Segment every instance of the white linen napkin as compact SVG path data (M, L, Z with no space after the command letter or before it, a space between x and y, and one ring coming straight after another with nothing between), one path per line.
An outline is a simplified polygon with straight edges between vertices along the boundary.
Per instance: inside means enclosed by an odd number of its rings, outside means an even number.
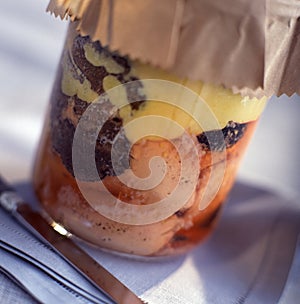
M39 240L24 228L9 214L0 207L0 270L6 274L36 299L42 303L48 304L65 303L83 304L84 303L113 303L72 267L50 247Z
M194 304L261 303L266 304L271 303L290 304L295 303L300 280L297 270L299 270L299 248L296 256L297 239L300 234L300 206L295 202L269 191L238 182L234 188L213 234L203 243L187 254L179 257L142 260L130 259L95 249L81 242L77 242L101 264L144 300L150 304L170 304L187 303ZM66 263L34 238L1 212L0 224L1 238L35 257L45 264L59 269L60 274L97 297L97 290L79 275ZM34 201L29 183L17 186L21 194L30 202ZM23 241L26 234L26 242ZM6 226L11 228L2 228Z
M169 260L151 261L132 261L85 247L97 260L145 300L150 303L175 304L180 303L201 304L254 303L273 304L279 302L294 257L297 239L300 234L300 206L274 193L245 184L237 183L215 231L209 239L187 255ZM300 286L299 275L292 284ZM296 303L297 297L288 302L283 303Z
M130 260L95 250L87 246L82 245L97 260L150 304L179 303L199 304L204 303L263 303L296 304L300 298L300 245L296 241L299 234L299 203L269 191L241 183L237 183L213 235L187 255L171 259L144 261ZM0 1L0 31L1 35L0 54L0 115L0 155L1 173L11 181L27 179L30 174L35 149L42 125L43 117L50 92L63 41L66 24L44 13L48 1L23 0ZM281 104L275 99L265 114L256 133L256 138L250 146L249 155L241 172L253 175L253 180L260 182L267 176L272 185L281 185L282 190L290 186L299 193L299 169L298 154L300 143L298 134L299 126L299 98L295 97L293 102L282 99ZM11 229L7 231L0 227L0 237L7 237L7 242L18 241L18 245L29 254L39 254L39 259L51 265L48 249L32 241L33 245L25 247L28 243L12 234ZM65 263L55 257L59 267L54 262L51 266L57 269L74 283L95 294L95 290ZM16 228L15 233L27 233L1 211L0 222ZM29 202L33 203L30 184L19 185L19 190L27 197ZM266 160L260 154L271 151L273 155ZM0 265L11 266L10 262L5 264L0 257ZM282 155L288 155L287 160L282 161ZM278 141L278 134L283 134Z

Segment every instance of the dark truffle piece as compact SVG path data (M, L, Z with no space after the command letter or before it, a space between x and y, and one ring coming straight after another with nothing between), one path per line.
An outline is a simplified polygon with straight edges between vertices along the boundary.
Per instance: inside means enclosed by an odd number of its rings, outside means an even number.
M74 104L73 111L77 118L78 120L82 116L86 109L87 109L88 105L85 101L83 101L76 96L78 95L76 95L72 97L74 100Z
M61 93L60 87L62 78L62 69L60 68L57 75L58 75L54 84L53 92L51 98L50 122L51 138L53 148L61 157L62 161L64 165L71 174L73 174L72 161L72 143L75 130L75 127L71 121L67 118L63 118L61 114L64 112L68 105L68 97Z
M221 151L226 148L228 149L234 145L242 138L247 127L247 123L237 123L230 120L225 127L221 130L215 130L207 131L197 135L198 142L202 145L205 150L217 151Z
M111 176L115 175L120 172L120 168L124 170L129 168L129 164L128 155L130 144L126 137L121 135L122 139L117 141L122 143L114 146L114 150L117 154L116 156L118 160L117 167L118 165L118 172L115 172L112 161L112 149L114 141L116 137L120 132L122 127L122 120L117 114L105 122L101 130L97 139L96 144L95 158L97 166L98 173L101 179L105 178L105 176Z
M53 149L59 154L66 169L74 176L72 161L72 148L74 135L77 125L69 119L64 116L63 114L67 106L71 106L68 102L68 97L58 92L51 111L51 134ZM114 139L120 131L122 126L122 120L117 113L105 122L97 138L95 145L95 158L97 170L100 178L102 179L108 176L116 175L112 165L111 152ZM118 169L122 168L125 169L129 167L128 158L128 153L130 144L126 137L123 136L120 144L115 148L118 160L122 163L118 164ZM85 149L86 145L95 144L90 141L93 140L97 124L91 119L90 124L86 126L85 135L82 139L82 151L79 151L83 163L85 160ZM89 105L88 103L77 98L73 98L73 110L77 115L81 115ZM79 179L87 181L94 181L95 177L90 175L90 168L83 168L83 172L79 172ZM97 114L95 114L95 119L97 118Z
M73 42L72 48L70 53L65 53L63 58L67 61L63 64L69 64L75 72L73 77L82 83L85 77L91 84L91 88L100 95L104 93L103 84L103 80L106 76L111 75L115 76L121 83L130 83L126 86L127 96L132 110L137 110L146 99L140 90L143 86L139 79L129 75L130 71L130 64L127 57L122 57L114 52L111 53L98 42L94 42L88 37L77 36ZM70 97L65 95L61 92L62 70L61 66L53 89L51 113L51 135L53 148L60 156L64 165L70 173L74 176L72 161L72 147L74 135L78 121L90 104L80 99L77 95ZM123 132L119 133L122 129L122 119L117 112L106 121L101 130L95 144L95 159L98 172L101 179L106 177L116 175L112 162L111 156L112 148L115 138L119 134L118 139L115 143L114 147L114 151L118 164L118 174L129 167L129 153L130 143ZM84 45L90 42L98 53L104 52L119 64L124 67L123 73L118 74L108 73L104 66L95 66L90 63L85 56ZM83 139L87 144L91 144L97 121L91 120L85 131L85 135ZM80 174L81 179L87 181L95 180L95 178L89 175L90 168L85 168ZM84 142L83 144L83 150L79 151L83 162L85 159ZM70 107L74 115L73 117L69 117ZM104 107L111 107L108 101ZM96 116L102 113L95 113Z
M71 55L75 64L83 74L87 78L91 84L91 88L100 95L100 94L104 93L103 84L103 79L109 74L103 66L94 66L87 60L85 56L84 45L91 42L89 38L85 37L77 36L74 40L72 49L72 53Z
M73 171L72 158L72 145L75 129L74 125L67 119L57 119L59 120L55 120L55 122L52 126L52 144L54 149L61 157L62 161L64 165L71 174L74 175Z
M183 209L183 208L175 212L175 215L180 218L180 217L184 217L185 214L188 209Z
M91 40L88 36L84 37L78 36L74 39L72 50L72 54L73 60L76 65L79 69L85 76L91 84L92 89L100 95L100 94L104 93L103 84L103 80L106 76L111 75L116 77L122 84L129 83L129 84L126 88L128 100L133 110L137 110L142 103L146 101L146 96L140 93L140 90L143 86L137 77L129 76L129 74L131 69L128 57L120 57L116 52L111 52L106 48L102 47L99 41L93 42ZM106 70L104 66L94 66L86 59L84 49L84 45L88 43L92 44L93 48L99 53L105 53L105 56L112 58L115 62L124 67L124 71L121 73L110 73Z
M138 80L139 79L135 77L131 77L129 80L129 81L133 81L135 82L130 82L126 87L127 94L128 98L128 100L133 111L134 110L138 110L141 105L146 101L146 96L140 93L140 91L143 87L143 86L142 82Z
M178 234L176 234L172 237L171 242L177 243L175 242L184 242L188 240L188 237L184 235Z

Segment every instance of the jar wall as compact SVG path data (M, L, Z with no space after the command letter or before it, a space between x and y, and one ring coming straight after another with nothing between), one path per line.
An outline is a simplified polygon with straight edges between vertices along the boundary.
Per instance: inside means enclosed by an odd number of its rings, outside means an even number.
M166 72L120 55L105 48L98 42L92 42L89 38L78 35L72 25L69 30L50 101L49 109L36 159L33 176L35 190L43 208L53 219L75 235L99 247L130 254L146 256L171 255L185 252L201 241L212 231L223 204L234 182L240 160L253 133L258 119L264 107L265 101L242 97L220 87L179 78ZM129 103L108 117L103 126L95 144L95 160L99 178L109 191L127 204L144 205L155 203L167 196L177 187L182 165L180 155L173 142L182 142L183 134L170 131L170 138L149 135L139 140L134 134L145 127L142 119L135 129L124 132L122 144L117 147L118 160L123 171L119 172L114 169L111 151L114 140L125 125L139 118L151 115L164 116L179 123L192 140L199 157L196 163L189 161L189 172L199 169L195 189L184 206L166 218L149 224L129 224L116 221L101 214L86 200L76 181L72 160L72 147L75 131L81 118L92 103L102 94L108 92L111 88L134 81L133 85L121 93L128 99ZM143 80L148 78L168 80L185 86L199 94L207 102L215 116L220 128L204 131L177 106L167 105L148 99L146 86ZM166 173L161 183L150 190L141 190L126 186L119 180L120 176L126 177L129 170L141 178L146 178L149 174L149 162L155 155L165 159ZM105 200L106 193L97 190L97 182L86 171L81 180L92 196ZM210 184L219 183L219 189L205 209L198 208L204 193L210 193ZM119 105L117 98L110 96L107 104L103 103L100 115ZM192 104L192 116L199 116L193 100L186 102ZM219 143L215 134L223 134L223 141ZM220 180L212 181L213 175ZM164 124L156 128L164 128ZM83 140L89 141L89 136Z

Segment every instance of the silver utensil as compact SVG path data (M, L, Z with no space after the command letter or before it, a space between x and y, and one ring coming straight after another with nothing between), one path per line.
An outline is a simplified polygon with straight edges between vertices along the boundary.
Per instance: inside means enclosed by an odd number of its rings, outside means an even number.
M104 293L117 303L124 304L140 304L145 303L139 298L129 289L83 250L69 238L69 234L65 233L61 234L52 228L58 224L54 222L49 223L40 213L32 209L28 203L24 202L22 198L16 193L14 189L7 184L0 175L0 205L16 219L19 223L43 242L51 246L55 251L89 280L102 292Z

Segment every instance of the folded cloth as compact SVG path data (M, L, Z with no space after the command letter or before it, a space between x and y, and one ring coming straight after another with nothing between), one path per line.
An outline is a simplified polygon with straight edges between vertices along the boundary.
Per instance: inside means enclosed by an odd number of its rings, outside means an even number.
M298 286L300 286L299 267L300 246L297 240L300 234L300 206L295 201L272 192L239 182L235 185L230 198L223 211L215 231L208 239L186 255L168 258L131 259L96 249L78 240L78 244L114 275L149 304L163 303L189 303L193 304L206 303L212 304L243 303L278 303L283 304L296 303L299 298ZM66 262L13 221L5 212L0 211L0 239L12 245L35 258L55 271L59 270L59 274L92 295L99 296L98 291L87 281L73 269ZM34 203L34 198L31 191L31 186L27 183L18 187L23 196L30 202ZM31 288L26 285L28 291L37 296ZM4 260L0 257L0 266L2 266ZM49 302L43 301L45 303L51 303L51 298L49 294ZM18 272L13 275L18 276Z
M110 300L81 275L50 247L40 241L34 236L20 225L5 211L0 208L0 270L9 276L37 300L45 304L64 303L72 303L76 304L89 303L103 303L109 304L114 303Z
M54 304L59 303L72 303L77 304L90 303L110 303L104 300L98 299L91 296L87 297L85 292L81 294L63 284L61 281L49 276L38 268L33 267L34 264L29 263L5 250L0 250L1 268L0 266L1 271L5 273L31 294L38 300L44 303Z
M187 255L168 260L152 261L131 261L105 253L100 253L88 247L84 247L97 260L145 300L150 303L207 303L211 304L244 303L278 303L285 285L294 255L298 236L300 232L300 208L299 204L274 193L238 182L231 193L231 197L222 214L216 230L209 239ZM298 286L300 286L300 281L298 276Z

